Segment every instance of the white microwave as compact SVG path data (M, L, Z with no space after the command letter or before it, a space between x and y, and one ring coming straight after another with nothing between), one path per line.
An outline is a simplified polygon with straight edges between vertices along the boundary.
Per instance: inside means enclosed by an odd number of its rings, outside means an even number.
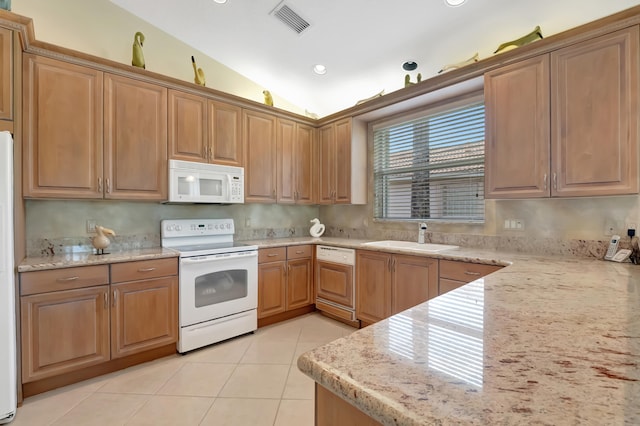
M169 203L221 203L225 204L238 203L244 203L244 168L231 166L175 160L169 160Z

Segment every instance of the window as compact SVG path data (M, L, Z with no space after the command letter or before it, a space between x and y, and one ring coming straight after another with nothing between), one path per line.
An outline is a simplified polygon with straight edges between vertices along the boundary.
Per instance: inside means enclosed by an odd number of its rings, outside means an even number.
M374 217L380 219L435 219L451 221L484 221L484 101L475 97L454 105L424 112L417 116L378 124L373 127L374 163Z

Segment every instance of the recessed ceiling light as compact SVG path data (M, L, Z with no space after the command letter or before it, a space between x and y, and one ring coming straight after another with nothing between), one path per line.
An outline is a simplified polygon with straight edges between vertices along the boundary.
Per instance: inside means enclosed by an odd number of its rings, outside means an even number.
M327 71L325 66L321 64L318 64L313 67L313 71L317 74L320 75L324 75L326 72Z
M454 7L460 6L466 2L466 0L444 0L444 1L447 6Z
M213 1L219 4L223 4L227 2L227 0L215 0Z
M412 71L416 69L417 69L418 65L415 61L405 61L407 62L403 63L402 68L406 71Z

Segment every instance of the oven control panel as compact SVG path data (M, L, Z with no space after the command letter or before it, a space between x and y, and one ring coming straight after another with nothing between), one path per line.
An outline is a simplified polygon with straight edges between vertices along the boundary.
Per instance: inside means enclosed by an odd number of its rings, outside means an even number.
M162 238L184 237L208 235L233 235L235 231L233 219L178 219L174 220L161 220L161 232Z

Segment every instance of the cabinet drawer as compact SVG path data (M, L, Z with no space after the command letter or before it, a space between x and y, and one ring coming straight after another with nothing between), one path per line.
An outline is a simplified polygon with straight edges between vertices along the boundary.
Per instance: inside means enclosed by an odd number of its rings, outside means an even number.
M440 278L445 278L462 282L467 283L503 268L500 266L479 264L455 261L444 260L440 260L440 272L439 274Z
M167 259L157 259L131 262L111 264L111 282L114 283L141 280L173 275L178 275L178 258L171 258Z
M24 296L34 294L96 286L109 284L109 277L108 264L82 267L66 268L42 271L30 272L25 272L20 274L20 295Z
M441 295L458 288L466 284L465 282L453 280L443 278L439 278L439 288L438 295Z
M286 247L278 247L274 248L260 249L259 252L258 263L264 263L269 262L282 261L286 260L287 251Z
M312 245L299 245L297 246L293 246L287 247L287 259L292 260L292 259L309 258L312 256Z

